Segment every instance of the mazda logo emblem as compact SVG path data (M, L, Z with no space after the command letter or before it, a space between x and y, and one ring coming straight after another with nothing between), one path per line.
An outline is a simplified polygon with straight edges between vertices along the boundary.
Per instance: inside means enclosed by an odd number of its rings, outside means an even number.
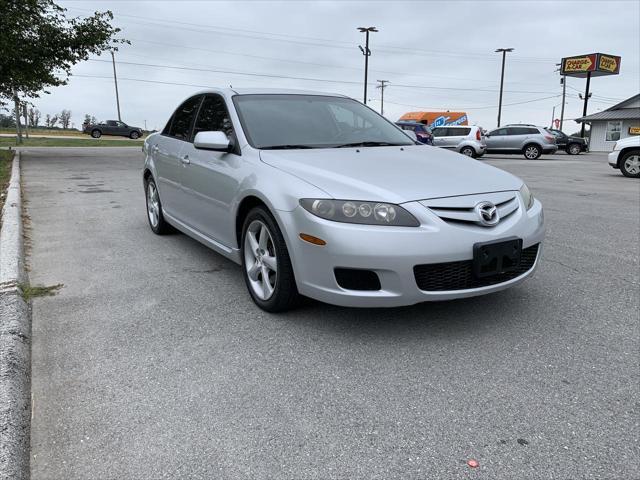
M496 225L499 221L499 214L497 208L493 203L488 201L484 201L477 204L474 209L478 218L480 223L485 226L492 226Z

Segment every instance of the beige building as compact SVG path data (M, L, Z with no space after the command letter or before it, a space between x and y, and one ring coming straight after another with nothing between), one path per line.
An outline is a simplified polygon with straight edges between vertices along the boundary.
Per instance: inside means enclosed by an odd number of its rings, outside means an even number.
M589 150L596 152L609 152L613 150L613 146L617 140L631 136L640 134L640 94L638 94L605 110L574 120L579 123L584 122L590 124L590 133Z

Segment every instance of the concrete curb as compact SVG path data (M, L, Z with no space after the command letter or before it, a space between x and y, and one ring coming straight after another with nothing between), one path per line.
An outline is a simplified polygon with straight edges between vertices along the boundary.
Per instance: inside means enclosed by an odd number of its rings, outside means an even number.
M0 320L0 479L28 479L30 475L30 426L31 404L30 400L31 380L31 314L29 305L25 302L21 294L19 285L27 280L24 261L21 190L20 179L20 155L18 151L13 160L12 173L2 214L2 227L0 231Z

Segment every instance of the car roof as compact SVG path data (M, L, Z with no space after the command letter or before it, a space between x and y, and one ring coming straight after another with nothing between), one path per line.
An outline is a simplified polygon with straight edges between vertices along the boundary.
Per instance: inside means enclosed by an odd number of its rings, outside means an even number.
M212 88L197 92L193 95L212 93L222 94L229 97L237 95L258 95L256 94L305 95L330 96L337 97L348 97L345 95L334 93L294 89L270 88Z

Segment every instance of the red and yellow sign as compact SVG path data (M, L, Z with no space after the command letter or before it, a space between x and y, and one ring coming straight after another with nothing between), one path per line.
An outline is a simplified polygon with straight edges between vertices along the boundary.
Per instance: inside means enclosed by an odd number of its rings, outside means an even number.
M601 54L599 58L598 67L600 69L609 72L614 73L618 70L619 62L618 64L619 57L612 56L606 55Z
M607 54L597 53L592 53L578 56L562 58L562 62L561 75L585 78L588 75L592 77L618 74L620 69L621 57Z
M564 74L573 73L586 72L594 70L596 65L596 54L582 56L566 58L563 63L563 70Z

